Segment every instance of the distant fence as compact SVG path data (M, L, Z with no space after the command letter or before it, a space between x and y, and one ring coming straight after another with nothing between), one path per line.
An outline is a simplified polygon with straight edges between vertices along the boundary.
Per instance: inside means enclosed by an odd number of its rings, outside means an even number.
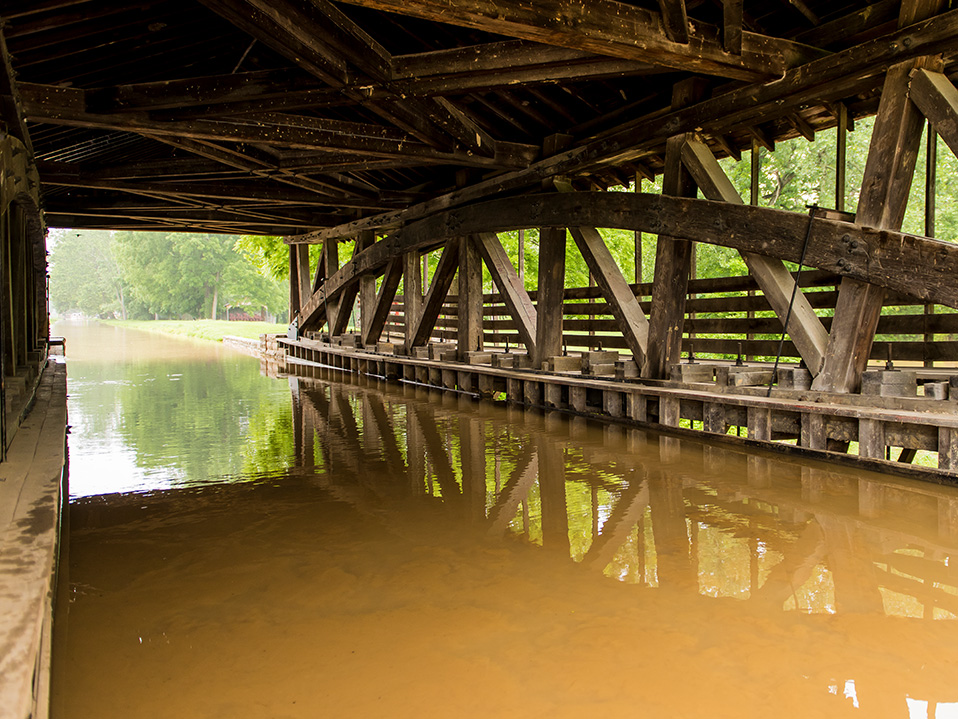
M691 345L696 356L716 358L736 357L739 353L748 358L769 358L778 353L781 324L752 277L745 276L691 280L686 308L684 354ZM958 313L947 307L927 305L909 296L888 291L871 358L917 363L958 364ZM599 349L626 349L626 343L598 287L566 288L564 298L563 342L568 350ZM490 346L515 347L521 344L517 330L499 293L484 294L484 343ZM802 272L800 283L806 296L825 326L829 328L837 297L841 276L816 270ZM433 340L453 342L457 335L457 309L455 296L445 303L433 334ZM403 335L404 318L402 298L397 296L383 334L396 340ZM650 311L651 282L631 286L647 315ZM784 359L797 361L800 355L787 337L781 352ZM535 303L537 292L529 294Z

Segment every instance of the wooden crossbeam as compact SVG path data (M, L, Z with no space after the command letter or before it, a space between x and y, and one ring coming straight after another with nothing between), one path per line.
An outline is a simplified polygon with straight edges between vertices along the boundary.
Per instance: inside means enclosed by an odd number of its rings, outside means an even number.
M425 297L418 319L414 325L412 336L412 346L422 346L429 340L431 336L458 269L459 263L460 238L453 238L446 243Z
M786 68L782 53L794 58L795 45L771 38L743 32L743 41L747 52L740 56L730 55L723 50L717 38L704 26L696 25L687 45L668 38L661 14L631 5L603 0L593 0L586 5L572 0L557 0L540 9L515 0L476 0L467 5L446 0L345 0L351 4L482 30L496 34L662 65L688 71L752 80L780 75ZM670 8L677 8L675 0L667 0Z
M689 33L689 21L686 10L685 0L659 0L659 4L662 14L664 29L669 39L680 44L688 44L690 40Z
M912 77L909 86L909 97L917 106L953 152L958 156L958 90L944 74L923 69L917 69Z
M112 115L89 113L71 100L62 106L55 103L65 95L51 90L44 98L36 97L25 105L26 119L50 124L137 133L149 136L167 136L197 140L222 141L295 149L327 150L370 158L400 158L419 157L463 165L515 167L524 167L536 159L538 152L533 146L497 142L494 158L465 151L442 151L408 138L383 137L353 124L330 126L332 122L304 116L269 117L265 119L195 120L159 120L145 116L120 113Z
M795 287L795 280L781 260L750 252L740 252L743 259L778 318L784 324L788 316L789 325L785 328L812 374L816 376L822 364L828 340L828 333L802 291ZM706 198L743 205L742 199L706 145L697 139L690 139L682 149L682 159Z
M477 248L503 298L503 300L515 323L520 339L526 347L530 357L536 356L537 317L535 308L523 284L496 234L492 233L479 233L471 237Z

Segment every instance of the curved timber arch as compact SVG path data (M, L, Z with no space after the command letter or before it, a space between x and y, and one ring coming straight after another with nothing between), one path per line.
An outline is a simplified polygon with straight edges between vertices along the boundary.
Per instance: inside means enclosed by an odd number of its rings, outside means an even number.
M776 209L662 195L610 192L538 194L498 200L450 210L410 224L359 253L326 280L300 311L300 327L313 323L327 301L364 275L384 273L391 260L406 253L437 248L450 239L489 232L497 233L532 227L595 227L639 231L718 245L798 263L808 236L804 264L958 309L958 287L952 279L958 275L958 244L886 230L876 230L844 221L808 216Z

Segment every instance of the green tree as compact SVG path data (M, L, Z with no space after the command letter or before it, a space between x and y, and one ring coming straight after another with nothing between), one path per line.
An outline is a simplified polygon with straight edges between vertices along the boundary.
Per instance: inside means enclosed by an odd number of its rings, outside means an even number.
M78 310L89 316L118 316L124 320L127 316L127 288L116 256L113 233L108 231L86 231L78 232L65 230L52 233L50 237L51 303L60 311Z

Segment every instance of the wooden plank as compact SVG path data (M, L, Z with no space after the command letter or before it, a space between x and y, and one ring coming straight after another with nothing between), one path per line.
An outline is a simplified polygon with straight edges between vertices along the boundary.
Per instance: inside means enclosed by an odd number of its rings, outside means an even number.
M742 258L787 332L813 375L817 374L822 365L828 341L828 333L803 293L795 285L795 279L781 260L750 252L740 252ZM739 204L745 204L706 145L699 140L692 138L682 148L682 160L705 196L709 199ZM789 326L785 327L786 317Z
M291 324L302 307L303 303L300 296L299 284L297 280L297 253L294 247L290 245L289 262L289 320Z
M422 346L428 341L432 334L459 265L460 238L455 238L448 241L444 247L431 283L428 290L412 334L412 346Z
M403 253L403 304L404 326L404 342L407 353L414 347L414 337L422 309L423 302L421 269L418 251L413 250Z
M857 224L878 229L898 230L902 223L919 150L923 119L917 108L908 98L909 76L916 62L899 63L888 70L872 135L856 217ZM842 282L822 370L812 383L815 389L823 391L852 392L857 390L870 353L880 315L885 287L846 276Z
M547 358L561 354L562 348L563 315L567 230L563 228L540 228L539 233L539 255L538 276L536 353L533 358L533 366L540 368Z
M460 237L458 300L458 315L457 352L460 361L466 361L468 353L483 350L482 309L482 260L475 242L468 236Z
M537 319L536 310L517 273L495 233L478 233L471 238L476 245L495 283L499 288L508 309L515 323L520 337L530 356L536 356Z
M859 420L858 434L859 450L859 456L880 459L885 459L885 432L884 423L879 420L868 418L863 418Z
M307 247L305 252L300 250L296 252L296 276L299 288L297 295L304 301L311 295L312 286L310 268L309 252ZM302 307L295 307L297 313Z
M724 51L734 54L742 54L743 13L743 0L723 0L723 25L722 39Z

